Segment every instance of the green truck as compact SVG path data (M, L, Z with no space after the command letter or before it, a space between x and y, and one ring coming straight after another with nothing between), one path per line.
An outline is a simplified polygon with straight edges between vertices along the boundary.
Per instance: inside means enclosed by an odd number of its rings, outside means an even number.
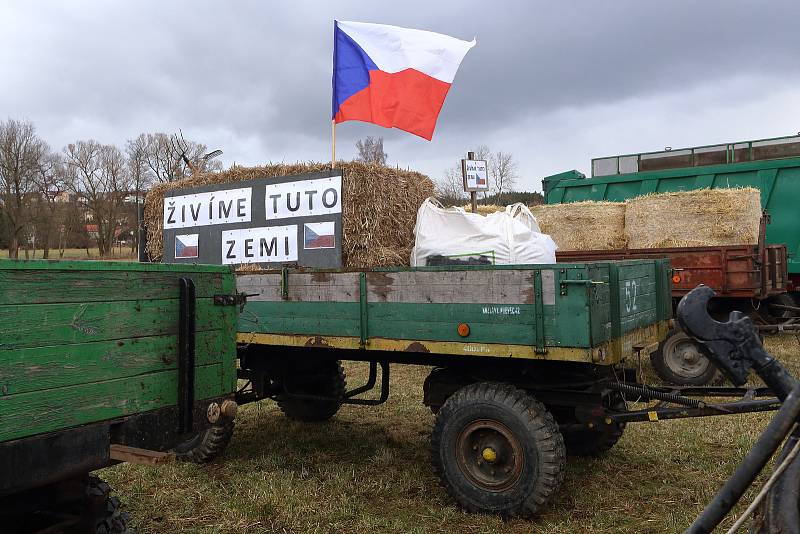
M788 254L789 291L796 292L800 283L800 233L798 227L797 205L800 200L800 135L722 144L598 158L592 159L592 176L588 178L580 172L573 170L545 177L543 183L545 202L549 204L590 200L621 201L644 194L710 188L753 187L760 189L762 207L769 215L770 220L766 230L766 244L786 245Z
M713 302L715 317L721 319L734 309L748 312L764 331L800 331L800 291L800 233L798 227L797 205L800 200L800 136L785 137L598 158L592 160L592 175L589 179L575 169L543 178L544 202L552 204L592 200L621 201L645 194L709 188L754 187L760 190L762 207L765 213L758 242L737 245L681 248L558 251L559 261L582 261L658 257L668 257L674 270L673 304L701 282L717 292ZM693 340L677 328L652 355L653 367L664 380L681 385L697 385L714 381L719 374ZM670 224L680 224L680 214L676 213L676 220Z
M125 520L106 484L89 473L121 461L156 463L174 458L204 463L220 453L231 438L235 413L237 308L230 303L236 292L234 274L228 267L144 264L118 262L22 261L0 261L0 523L2 532L126 532Z

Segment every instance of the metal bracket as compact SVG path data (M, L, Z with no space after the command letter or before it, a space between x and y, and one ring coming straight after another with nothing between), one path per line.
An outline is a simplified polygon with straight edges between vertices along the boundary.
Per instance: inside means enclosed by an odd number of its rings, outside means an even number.
M246 304L247 298L258 296L258 294L251 294L239 293L237 294L215 294L213 297L213 303L217 306L241 306Z
M594 285L602 285L606 284L606 282L590 280L588 279L582 279L576 280L566 279L560 281L560 295L567 295L567 291L568 285L582 285L586 287L590 287Z

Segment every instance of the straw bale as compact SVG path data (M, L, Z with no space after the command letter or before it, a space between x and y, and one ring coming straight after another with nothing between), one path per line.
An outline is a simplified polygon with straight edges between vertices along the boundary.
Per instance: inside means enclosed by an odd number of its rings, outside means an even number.
M585 201L572 203L539 205L533 206L531 210L538 222L542 233L549 234L561 250L611 250L625 247L624 223L625 219L625 204L613 202Z
M485 204L487 205L477 204L477 213L482 215L486 215L500 211L504 211L507 207L498 205L493 205ZM467 204L461 207L468 212L472 212L471 204Z
M414 229L417 211L424 200L434 194L434 185L428 177L417 172L362 162L342 162L336 165L344 171L343 196L345 200L343 215L343 265L349 268L365 268L409 264L411 249L414 243ZM147 251L153 261L160 261L163 254L163 199L166 192L175 189L227 183L258 178L265 178L328 170L329 163L298 163L294 164L272 164L255 167L237 167L218 173L206 173L175 182L158 184L151 189L145 200L145 220L148 236Z
M625 215L625 230L629 248L654 248L731 245L757 243L761 215L760 192L755 188L706 189L646 195L628 200Z

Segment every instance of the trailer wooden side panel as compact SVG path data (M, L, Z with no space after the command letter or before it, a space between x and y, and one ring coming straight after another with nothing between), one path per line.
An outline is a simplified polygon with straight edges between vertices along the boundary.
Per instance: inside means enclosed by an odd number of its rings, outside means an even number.
M239 320L239 342L271 345L304 346L476 356L516 357L589 362L612 363L628 356L633 347L653 344L664 330L670 314L664 282L668 283L667 262L660 260L557 265L441 267L379 270L367 272L268 272L238 276L237 290L251 295Z
M116 262L0 261L0 443L174 406L178 403L179 278L192 279L196 289L195 400L227 396L235 391L235 341L236 307L214 305L213 295L235 293L235 281L230 267L143 264Z

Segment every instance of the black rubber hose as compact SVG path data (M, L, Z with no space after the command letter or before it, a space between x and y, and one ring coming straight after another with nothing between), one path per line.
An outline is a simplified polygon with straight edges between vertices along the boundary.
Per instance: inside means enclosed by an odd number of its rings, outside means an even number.
M772 533L777 532L784 534L800 534L800 456L797 456L770 491L765 504L761 528L758 532ZM787 441L780 456L776 462L776 466L780 464L800 439L794 434Z
M800 385L798 385L788 395L776 415L769 423L757 441L739 465L734 473L692 524L684 534L703 534L710 533L719 524L738 501L756 477L763 469L771 457L791 431L800 415Z

